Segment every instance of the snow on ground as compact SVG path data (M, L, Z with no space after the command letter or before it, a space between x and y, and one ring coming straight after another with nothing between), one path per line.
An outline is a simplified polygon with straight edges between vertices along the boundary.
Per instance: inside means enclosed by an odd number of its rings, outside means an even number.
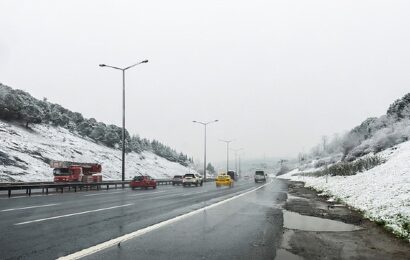
M306 186L311 187L337 199L350 206L363 212L364 216L372 220L383 224L394 233L398 235L406 238L410 241L410 141L398 145L392 149L388 149L380 153L381 157L388 160L383 164L364 172L359 173L353 176L329 176L327 182L325 177L294 176L296 174L303 173L297 169L277 177L287 179L305 182Z
M46 160L53 160L102 163L103 173L103 179L107 180L112 179L118 180L121 179L121 151L98 144L91 140L72 133L68 129L46 125L30 125L32 131L25 128L0 121L0 181L53 181L52 170ZM145 152L138 154L133 152L126 155L126 179L130 179L139 173L157 178L169 178L176 174L183 174L194 171L177 163L171 162L150 152Z

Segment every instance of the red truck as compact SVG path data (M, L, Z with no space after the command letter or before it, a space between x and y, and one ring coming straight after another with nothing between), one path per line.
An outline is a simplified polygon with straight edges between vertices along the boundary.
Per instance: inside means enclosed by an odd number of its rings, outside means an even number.
M148 187L153 187L151 188L156 189L157 183L155 179L153 179L149 176L135 176L131 182L130 181L130 186L133 190L136 188L143 188L148 189Z
M50 167L53 168L54 182L102 182L102 176L101 174L102 168L101 164L93 163L68 162L68 161L50 161Z

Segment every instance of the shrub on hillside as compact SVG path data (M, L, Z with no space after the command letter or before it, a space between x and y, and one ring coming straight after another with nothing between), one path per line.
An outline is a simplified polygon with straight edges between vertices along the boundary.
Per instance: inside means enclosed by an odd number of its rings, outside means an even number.
M355 161L349 162L341 162L337 163L325 168L325 169L313 172L298 174L305 176L318 177L327 175L334 176L349 176L354 175L360 172L366 171L385 162L380 156L367 156L369 157L359 159Z

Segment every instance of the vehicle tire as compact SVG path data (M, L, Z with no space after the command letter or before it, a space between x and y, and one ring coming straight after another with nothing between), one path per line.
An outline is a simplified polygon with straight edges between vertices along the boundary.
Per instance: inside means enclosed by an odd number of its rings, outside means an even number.
M135 190L135 187L130 188L133 190Z
M153 189L156 189L156 186L153 186Z
M175 186L175 183L173 181L172 185Z
M201 180L200 186L203 186L203 182Z
M196 181L195 186L198 187L198 182L197 183Z

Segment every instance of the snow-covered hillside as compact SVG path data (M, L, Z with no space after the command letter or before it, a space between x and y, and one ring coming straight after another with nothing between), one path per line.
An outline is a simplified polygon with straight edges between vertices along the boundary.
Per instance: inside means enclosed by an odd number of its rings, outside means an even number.
M31 125L31 130L2 121L0 121L0 181L53 181L52 170L49 166L48 161L53 160L88 162L94 162L101 163L103 168L103 177L105 180L112 179L121 179L121 151L110 148L96 143L90 139L87 140L78 135L72 133L68 130L64 128L47 125ZM139 173L149 175L155 178L169 178L176 174L183 174L194 171L177 163L171 162L150 152L143 152L139 154L133 152L126 155L126 179L130 179Z
M386 162L367 171L351 176L328 176L327 181L325 177L311 177L303 176L303 172L313 171L313 169L308 169L302 170L296 169L284 175L277 177L305 182L306 186L311 187L322 192L327 195L332 196L346 204L363 212L366 217L383 224L397 234L410 240L410 140L390 149L385 150L379 154Z

